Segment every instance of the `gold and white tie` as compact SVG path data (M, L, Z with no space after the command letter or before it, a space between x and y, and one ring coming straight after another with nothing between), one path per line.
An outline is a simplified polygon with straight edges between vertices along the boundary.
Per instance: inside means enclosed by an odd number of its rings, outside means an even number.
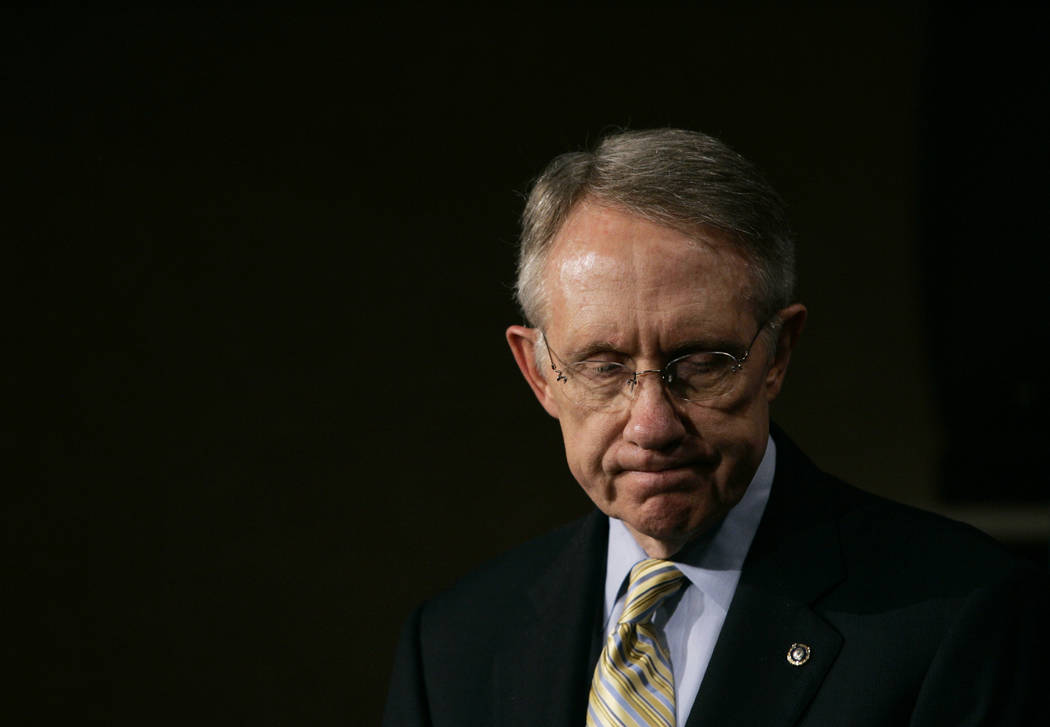
M673 673L668 655L662 645L651 619L659 605L683 586L685 577L674 564L666 560L648 559L638 563L631 569L625 608L616 628L610 635L595 671L588 706L587 727L676 727L676 715Z

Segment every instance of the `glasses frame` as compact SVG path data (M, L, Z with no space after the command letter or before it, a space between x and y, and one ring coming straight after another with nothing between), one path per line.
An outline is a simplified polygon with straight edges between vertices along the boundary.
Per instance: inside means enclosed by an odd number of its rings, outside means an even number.
M738 373L749 359L753 347L759 336L778 316L774 316L760 326L746 347L742 355L738 357L726 351L708 350L694 351L672 359L660 369L633 370L623 364L615 364L631 374L626 382L632 394L638 383L638 377L656 373L662 382L668 387L668 391L681 400L696 403L710 400L715 397L697 400L689 399L678 394L670 387L672 380L670 370L676 363L686 358L699 354L715 354L728 356L734 363L728 374L733 375ZM551 368L557 375L556 381L567 382L568 378L555 362L556 357L560 363L562 358L556 355L550 347L548 338L543 330L539 329L540 334L546 347ZM563 363L563 368L568 366Z

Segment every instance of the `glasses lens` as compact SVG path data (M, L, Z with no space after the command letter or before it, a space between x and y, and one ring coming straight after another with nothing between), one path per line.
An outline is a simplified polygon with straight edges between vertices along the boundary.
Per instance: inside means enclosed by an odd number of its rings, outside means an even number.
M734 375L740 368L740 362L729 354L721 352L699 352L672 361L665 370L665 381L671 393L679 398L695 402L710 400L729 393L733 385ZM628 383L635 375L633 370L620 363L605 361L584 361L564 366L566 394L578 404L590 408L608 408L626 403L632 397L620 395L631 392ZM648 370L642 374L657 373Z
M569 366L567 385L571 391L573 398L582 404L593 406L604 405L616 398L625 389L627 381L633 373L625 366L616 362L594 361L583 361Z
M717 397L728 392L734 379L732 375L739 367L737 360L727 353L717 352L701 352L678 359L669 365L668 384L674 394L689 401L701 401Z

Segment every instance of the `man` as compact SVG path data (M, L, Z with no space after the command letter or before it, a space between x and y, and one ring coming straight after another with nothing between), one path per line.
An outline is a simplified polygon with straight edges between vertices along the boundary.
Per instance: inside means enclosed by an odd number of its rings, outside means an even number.
M748 162L711 137L676 129L610 135L592 152L556 157L533 187L523 218L517 296L530 326L510 326L506 337L521 372L544 409L560 422L570 471L598 507L594 514L500 558L417 610L404 632L388 699L385 725L772 725L1021 724L1046 712L1047 591L1045 577L1018 564L974 530L864 494L819 471L769 420L770 404L780 392L807 310L793 299L793 246L780 200Z

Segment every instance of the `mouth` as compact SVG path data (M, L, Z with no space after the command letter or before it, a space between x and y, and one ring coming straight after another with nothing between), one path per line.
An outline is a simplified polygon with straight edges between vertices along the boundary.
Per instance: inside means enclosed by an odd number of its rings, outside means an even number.
M654 473L684 469L691 469L697 466L698 463L690 460L651 460L624 467L625 471L641 472L646 473Z
M662 453L650 451L643 453L635 453L620 460L620 467L616 477L623 487L641 497L674 492L695 492L709 482L718 466L720 457L714 456L706 456L702 453Z
M700 478L700 466L695 463L683 463L679 465L656 468L652 467L642 467L622 470L621 479L631 488L641 493L652 494L695 489Z

